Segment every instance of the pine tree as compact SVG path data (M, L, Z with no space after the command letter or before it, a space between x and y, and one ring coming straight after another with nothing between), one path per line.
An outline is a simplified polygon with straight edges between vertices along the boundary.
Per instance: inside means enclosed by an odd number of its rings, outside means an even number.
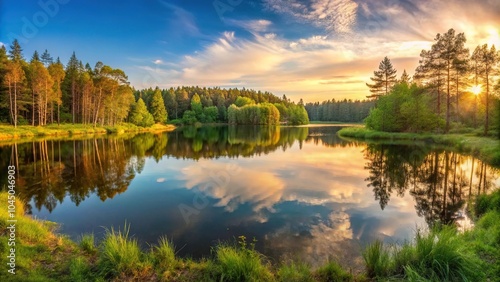
M397 70L393 68L393 66L389 58L385 57L383 61L379 64L379 70L374 72L374 77L369 78L375 83L371 84L366 83L370 90L373 94L367 97L370 98L374 98L379 99L377 98L383 95L387 95L391 89L397 81L396 76Z
M19 62L25 61L22 54L22 50L23 51L17 39L14 39L14 40L11 46L10 45L9 57L12 61Z
M490 104L489 106L490 98L490 86L492 86L492 81L496 67L500 61L500 55L498 54L494 45L489 49L487 43L482 46L475 49L471 59L477 62L477 72L478 76L482 78L485 86L485 121L484 134L487 135L489 130L489 118Z
M455 67L461 64L457 62L464 57L464 54L468 54L468 49L465 48L466 39L464 33L462 33L455 35L455 30L451 28L448 32L442 35L438 34L435 39L436 43L434 44L437 57L440 59L444 66L445 72L446 91L447 95L446 102L446 132L448 132L450 128L451 100L451 85L453 79L454 81L453 71L456 70Z
M148 127L154 124L154 119L152 115L148 111L146 105L141 97L138 101L137 101L133 107L132 111L130 113L130 122L134 124L139 126Z
M40 61L40 57L38 52L35 50L30 61L31 62L37 61L38 62Z
M159 123L163 123L167 121L167 112L165 108L164 101L159 88L156 88L151 101L151 113L153 117L155 122Z
M53 63L53 59L48 52L46 48L45 50L41 57L41 62L47 67L51 64Z
M399 81L402 83L410 84L411 81L411 77L407 74L406 70L404 70L401 77Z

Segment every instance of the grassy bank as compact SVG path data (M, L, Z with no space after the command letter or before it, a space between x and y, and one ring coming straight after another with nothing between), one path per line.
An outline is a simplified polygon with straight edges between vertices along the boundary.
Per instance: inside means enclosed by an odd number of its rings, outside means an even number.
M77 244L56 233L56 227L54 223L36 220L24 214L23 205L16 203L16 276L5 271L0 272L0 281L388 281L498 281L500 276L500 190L488 196L483 195L478 198L472 212L479 219L474 229L460 234L452 227L437 228L429 232L418 231L413 241L400 245L385 245L378 241L368 246L364 252L365 272L353 275L333 261L317 269L298 262L271 264L266 257L254 250L254 242L250 243L242 235L236 245L220 244L214 248L212 257L199 261L177 258L175 246L167 239L162 238L147 250L141 250L136 239L130 236L127 224L119 230L111 228L100 243L96 243L93 235L83 235ZM5 268L8 262L7 255L11 247L7 245L8 231L7 194L3 191L0 195L1 206L0 221L2 228L0 244L1 257L0 262Z
M490 164L496 166L500 166L500 143L498 139L487 137L474 136L473 134L429 134L403 133L393 133L370 130L364 127L350 127L341 129L338 133L341 137L360 139L367 141L388 141L392 142L399 141L424 142L428 144L434 144L447 146L460 152L473 155Z
M114 126L94 127L92 125L76 124L60 124L62 125L53 124L45 126L19 126L15 128L11 125L0 125L0 140L14 140L26 138L60 136L90 135L99 134L134 132L148 132L169 131L175 129L175 126L171 125L163 125L157 124L146 128L127 123Z

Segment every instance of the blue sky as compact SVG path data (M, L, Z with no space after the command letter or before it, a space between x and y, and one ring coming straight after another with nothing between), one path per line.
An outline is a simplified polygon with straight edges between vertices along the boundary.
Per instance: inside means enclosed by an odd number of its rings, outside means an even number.
M368 93L365 84L384 56L389 56L400 74L405 68L411 75L417 64L420 51L429 48L436 34L446 32L450 27L467 35L469 48L486 43L500 45L499 33L500 23L500 0L454 0L450 1L430 0L254 0L149 0L141 1L49 0L32 1L24 0L1 0L0 5L0 44L9 45L14 37L20 40L26 58L30 58L35 50L42 52L46 49L55 57L59 56L65 64L74 50L79 59L92 65L99 61L125 71L134 87L139 88L159 86L163 88L181 85L189 85L251 88L270 91L278 95L285 94L295 100L318 101L335 98L364 98Z

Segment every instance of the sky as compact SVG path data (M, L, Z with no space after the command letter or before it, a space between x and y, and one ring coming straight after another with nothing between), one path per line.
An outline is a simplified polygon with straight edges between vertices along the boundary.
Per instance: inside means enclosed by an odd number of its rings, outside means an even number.
M418 64L419 55L422 49L429 49L437 33L444 33L451 28L466 35L468 48L473 49L480 44L493 44L500 47L500 1L496 0L289 0L147 0L140 1L51 0L0 0L0 43L9 46L15 37L20 41L25 56L28 60L36 49L42 53L46 48L54 58L59 57L65 65L73 51L80 60L93 66L99 61L125 71L135 89L151 87L169 88L183 85L230 88L248 88L271 92L279 96L285 94L295 102L302 98L306 103L331 99L361 99L370 94L366 84L384 57L388 55L400 76L405 68L411 76Z

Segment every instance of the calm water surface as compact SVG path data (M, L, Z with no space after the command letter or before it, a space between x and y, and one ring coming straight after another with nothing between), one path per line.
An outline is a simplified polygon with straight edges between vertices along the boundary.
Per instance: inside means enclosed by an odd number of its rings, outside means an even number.
M155 243L161 235L172 239L177 248L179 256L196 258L210 256L211 248L221 241L232 241L241 235L258 240L256 248L274 261L285 259L298 259L317 265L333 258L350 265L360 263L360 251L365 244L377 238L390 242L399 242L410 239L415 229L439 222L450 222L471 196L500 187L500 179L498 170L468 156L423 144L393 145L371 144L341 140L336 134L340 126L286 127L219 127L182 128L170 133L130 135L79 140L41 141L0 146L1 166L7 166L10 159L19 165L18 193L29 202L29 210L36 217L61 223L60 231L76 240L81 234L93 232L100 239L106 227L122 227L126 223L131 225L130 233L144 246ZM18 159L10 158L13 150L18 152Z

